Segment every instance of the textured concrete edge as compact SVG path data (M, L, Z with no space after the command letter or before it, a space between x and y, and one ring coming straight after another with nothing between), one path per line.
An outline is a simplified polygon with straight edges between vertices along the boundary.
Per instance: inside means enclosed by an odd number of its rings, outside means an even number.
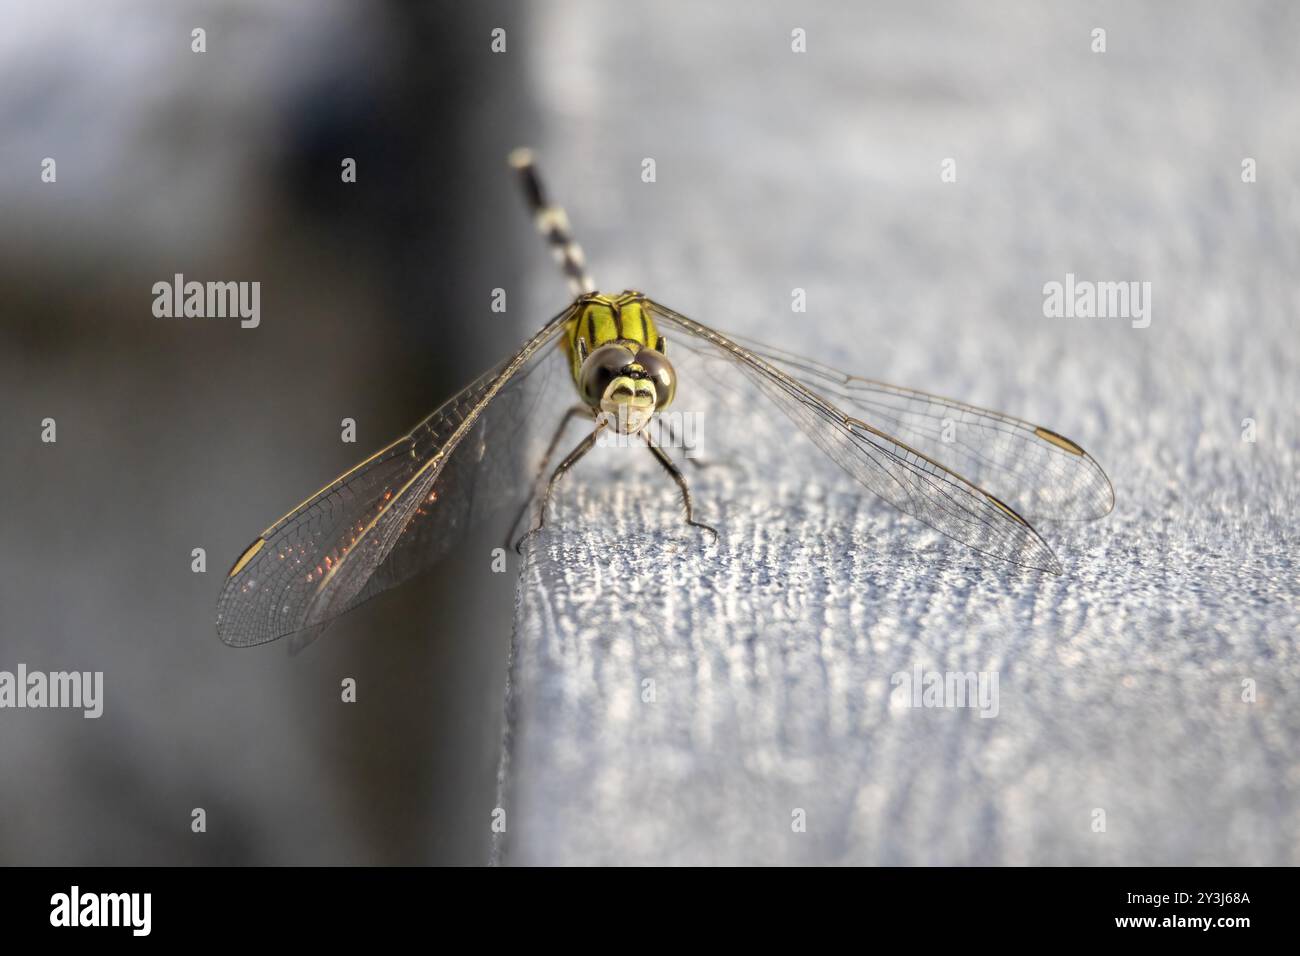
M512 796L512 783L510 776L514 744L516 739L515 728L517 713L516 685L525 587L533 562L534 551L530 546L522 562L516 587L512 632L508 651L502 704L503 715L497 775L496 804L494 811L499 808L505 810L506 826L504 831L492 830L488 861L489 866L508 865L510 804Z

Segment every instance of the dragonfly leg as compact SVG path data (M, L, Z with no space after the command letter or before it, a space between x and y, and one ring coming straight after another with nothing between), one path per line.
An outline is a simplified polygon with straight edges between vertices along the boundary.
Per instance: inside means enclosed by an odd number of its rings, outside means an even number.
M712 534L715 544L719 538L717 530L709 525L695 520L693 499L688 485L684 476L681 471L664 450L655 444L646 433L642 431L642 436L646 442L647 446L676 483L681 492L686 511L686 519L688 524Z
M584 456L594 447L608 419L601 419L591 433L579 443L557 467L548 482L539 513L538 524L518 540L515 546L517 553L522 553L522 546L524 541L541 531L545 525L548 506L554 489L562 477Z
M544 474L570 422L576 417L583 415L592 416L591 408L583 404L575 404L565 413L537 467L536 474L530 486L529 496L524 501L507 531L505 546L509 546L515 531L525 517L531 505L538 495L536 489Z
M730 461L714 461L706 459L702 459L687 453L685 457L692 467L698 470L703 470L720 465L732 465ZM669 447L685 447L681 440L675 421L669 420L663 426L667 433L667 443Z

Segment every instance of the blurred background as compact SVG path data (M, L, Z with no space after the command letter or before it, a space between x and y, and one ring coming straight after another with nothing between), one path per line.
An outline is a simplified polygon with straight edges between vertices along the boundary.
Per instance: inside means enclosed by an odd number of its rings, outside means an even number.
M1297 11L1287 3L1211 4L651 4L134 2L111 5L6 2L0 46L0 392L3 396L0 669L104 671L106 710L98 721L67 711L0 711L0 862L29 864L530 862L1295 863L1300 840L1296 545L1297 189ZM704 478L697 492L734 533L715 555L653 562L661 535L679 520L672 498L573 482L565 519L524 568L491 573L494 528L426 576L346 616L304 654L223 647L212 614L226 568L264 526L508 354L567 297L520 204L504 156L533 143L606 291L638 286L695 317L862 373L1008 410L1055 426L1091 450L1116 481L1117 511L1101 525L1044 529L1068 569L1060 581L1031 580L935 541L771 448L747 472ZM889 675L920 660L932 668L1002 672L1003 717L888 713ZM1041 286L1066 275L1154 283L1153 325L1044 319ZM153 282L186 279L261 281L261 324L153 317ZM676 703L647 720L626 696L650 672ZM656 640L627 648L609 633L620 612ZM498 788L512 632L511 758ZM512 813L509 846L492 842L490 813L504 798ZM809 839L790 842L790 806L810 808ZM1112 808L1109 839L1088 828L1093 807ZM1242 709L1240 678L1259 681L1261 704ZM809 314L791 319L793 288L807 290ZM340 680L357 679L358 703L340 703ZM1258 183L1241 182L1242 157L1258 160ZM339 441L342 418L357 420L357 444ZM357 183L341 183L342 158L357 159ZM56 419L58 443L40 442L42 419ZM1242 419L1259 422L1258 442L1241 442ZM207 810L207 833L190 832L193 808ZM207 573L190 570L195 547L207 549ZM491 311L493 289L507 289L508 311Z
M241 863L482 862L488 852L484 805L495 798L506 655L514 610L515 575L490 573L487 542L468 550L484 560L444 562L439 572L333 627L308 653L289 659L282 644L243 654L219 643L213 624L215 599L230 564L261 529L337 474L396 437L512 349L565 300L558 280L532 312L521 284L520 251L539 252L504 157L536 128L522 54L490 52L493 27L523 31L519 9L507 4L330 3L8 4L0 47L0 292L5 478L0 668L104 670L107 702L99 721L66 712L5 711L0 722L0 860L9 863ZM155 319L151 286L178 273L195 280L260 280L261 325L243 330L236 319ZM208 834L190 834L191 808L208 810ZM357 679L358 703L340 704L340 680ZM57 420L57 444L39 442L40 421ZM341 419L356 419L357 443L341 442ZM194 547L207 549L207 573L190 571ZM508 289L508 313L490 310L496 287ZM43 158L56 159L57 183L40 181ZM356 184L340 181L343 158L356 159ZM206 53L191 52L193 28L206 29Z

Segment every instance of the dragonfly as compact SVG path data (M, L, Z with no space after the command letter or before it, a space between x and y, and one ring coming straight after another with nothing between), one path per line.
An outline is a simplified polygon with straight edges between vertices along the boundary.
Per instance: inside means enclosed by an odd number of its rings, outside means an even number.
M523 496L525 510L535 499L565 430L576 416L592 429L550 473L530 537L542 530L556 485L598 442L603 432L646 447L680 491L686 522L716 546L717 529L699 520L687 478L649 427L690 383L669 357L669 337L679 364L691 358L699 379L745 381L847 474L906 516L984 555L1053 575L1063 571L1052 549L1021 512L1051 519L1096 519L1114 507L1113 485L1096 461L1078 443L1051 429L989 409L836 371L826 365L713 329L635 290L614 295L598 292L563 208L549 201L531 151L521 148L509 156L534 220L568 281L574 298L506 360L484 373L408 432L320 489L262 532L233 563L217 603L219 638L231 646L259 645L289 635L315 635L330 621L376 595L414 576L445 556L482 514L520 494L503 450L519 447L543 405L534 386L559 365L577 402L564 415L537 468L537 480ZM749 415L770 415L750 402L741 407Z

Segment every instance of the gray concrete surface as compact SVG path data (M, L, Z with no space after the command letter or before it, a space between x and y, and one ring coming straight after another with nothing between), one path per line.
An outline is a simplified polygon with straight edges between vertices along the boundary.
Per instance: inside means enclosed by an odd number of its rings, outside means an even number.
M1108 470L1118 495L1114 514L1095 524L1038 524L1066 569L1059 579L1002 565L939 538L861 494L762 406L710 428L708 449L722 464L691 474L704 515L724 531L719 548L707 549L681 527L674 492L642 457L602 448L562 488L552 529L536 541L520 580L503 791L510 825L500 853L507 863L1266 864L1300 863L1300 658L1297 654L1297 252L1297 10L1285 4L954 4L699 4L607 5L590 2L537 9L526 43L544 135L540 152L605 290L638 286L699 320L812 355L836 366L1020 414L1078 439ZM1043 317L1043 285L1066 276L1152 283L1152 323ZM903 707L893 675L922 669L998 675L999 713ZM534 285L563 288L539 250ZM807 289L808 313L791 314L793 288ZM807 53L790 52L792 28L807 29ZM1107 53L1090 51L1092 28L1107 29ZM1257 160L1258 182L1241 182L1242 158ZM957 182L939 181L943 158L956 159ZM641 182L642 158L655 158L657 182Z

